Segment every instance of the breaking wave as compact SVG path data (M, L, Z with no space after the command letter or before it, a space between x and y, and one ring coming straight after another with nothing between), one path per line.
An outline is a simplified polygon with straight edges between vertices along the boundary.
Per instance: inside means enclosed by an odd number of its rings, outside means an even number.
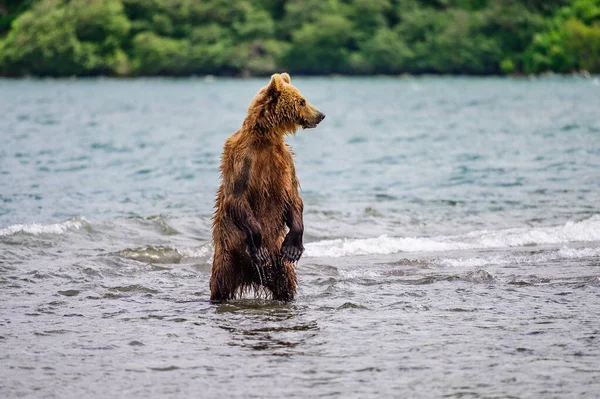
M113 254L122 258L151 263L162 264L173 264L182 262L185 258L208 261L212 255L212 247L210 244L204 246L192 248L178 248L166 246L148 246L140 248L130 248L119 251Z
M577 222L570 221L562 226L533 228L517 228L494 231L477 231L458 236L418 237L390 237L384 235L376 238L358 239L341 239L325 240L306 244L305 257L339 257L359 255L384 255L405 252L431 252L461 250L514 247L557 244L565 244L573 242L591 242L600 241L600 216L596 215L588 219Z
M598 243L585 250L564 248L555 255L561 258L593 256L600 256L600 215L596 215L588 219L580 221L570 221L561 226L530 228L516 228L491 231L486 230L476 231L461 235L451 236L416 237L392 237L384 235L379 237L359 239L335 239L318 241L305 244L306 250L303 257L313 257L334 258L364 255L386 255L400 253L437 252L551 245L565 245L571 243L586 242ZM213 249L210 243L198 246L194 245L189 246L181 242L181 236L180 240L161 240L162 244L127 248L113 253L119 257L155 263L176 263L189 261L209 261L213 254ZM18 235L40 236L53 235L62 235L83 229L90 230L93 224L82 216L53 224L17 224L0 229L0 237L8 237ZM132 235L132 230L118 226L113 226L109 229L114 236L114 228L124 236ZM489 259L469 258L475 267L487 263ZM100 240L106 226L97 226L94 230L98 232ZM447 265L462 261L449 259ZM183 233L183 241L189 241ZM511 260L518 263L518 259Z
M0 229L0 237L22 234L31 235L59 235L64 234L69 231L76 230L90 226L89 221L82 217L69 219L63 222L51 224L40 224L36 223L26 224L19 224L13 225Z
M491 264L496 265L538 264L547 262L560 261L567 259L576 259L600 257L600 248L570 248L564 247L557 250L548 251L532 254L505 254L493 256L477 257L438 259L435 263L445 266L458 267L483 267Z

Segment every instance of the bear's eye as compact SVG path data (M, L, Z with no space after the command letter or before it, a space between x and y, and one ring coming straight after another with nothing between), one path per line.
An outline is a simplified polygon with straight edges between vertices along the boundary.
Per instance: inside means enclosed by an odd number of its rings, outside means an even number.
M307 105L306 104L306 103L305 99L301 99L300 101L300 105L303 106Z

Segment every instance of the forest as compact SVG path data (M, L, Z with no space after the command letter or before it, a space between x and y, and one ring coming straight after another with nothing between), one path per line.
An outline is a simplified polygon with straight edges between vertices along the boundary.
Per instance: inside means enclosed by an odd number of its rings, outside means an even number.
M282 71L303 75L446 74L481 75L600 72L600 0L236 0L0 0L0 75L13 77L26 76L180 76L199 75L260 76Z

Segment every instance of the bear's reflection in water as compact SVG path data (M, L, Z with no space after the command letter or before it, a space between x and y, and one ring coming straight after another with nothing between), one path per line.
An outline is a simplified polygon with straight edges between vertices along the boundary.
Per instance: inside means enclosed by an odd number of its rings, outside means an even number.
M313 341L317 338L319 327L316 320L307 319L303 308L293 304L270 301L271 300L237 300L217 305L216 312L227 316L217 323L220 328L231 333L231 346L237 346L268 353L274 356L290 356L302 353L302 346L309 341Z

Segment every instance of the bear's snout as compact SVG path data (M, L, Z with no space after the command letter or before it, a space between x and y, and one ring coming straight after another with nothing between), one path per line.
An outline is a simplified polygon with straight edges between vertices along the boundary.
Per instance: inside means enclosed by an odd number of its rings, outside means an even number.
M315 127L324 119L326 115L323 113L319 111L318 110L315 116L314 116L310 122L311 127Z
M313 108L314 111L312 115L308 118L302 118L300 122L298 123L305 129L309 129L314 128L324 119L326 115L319 111Z

